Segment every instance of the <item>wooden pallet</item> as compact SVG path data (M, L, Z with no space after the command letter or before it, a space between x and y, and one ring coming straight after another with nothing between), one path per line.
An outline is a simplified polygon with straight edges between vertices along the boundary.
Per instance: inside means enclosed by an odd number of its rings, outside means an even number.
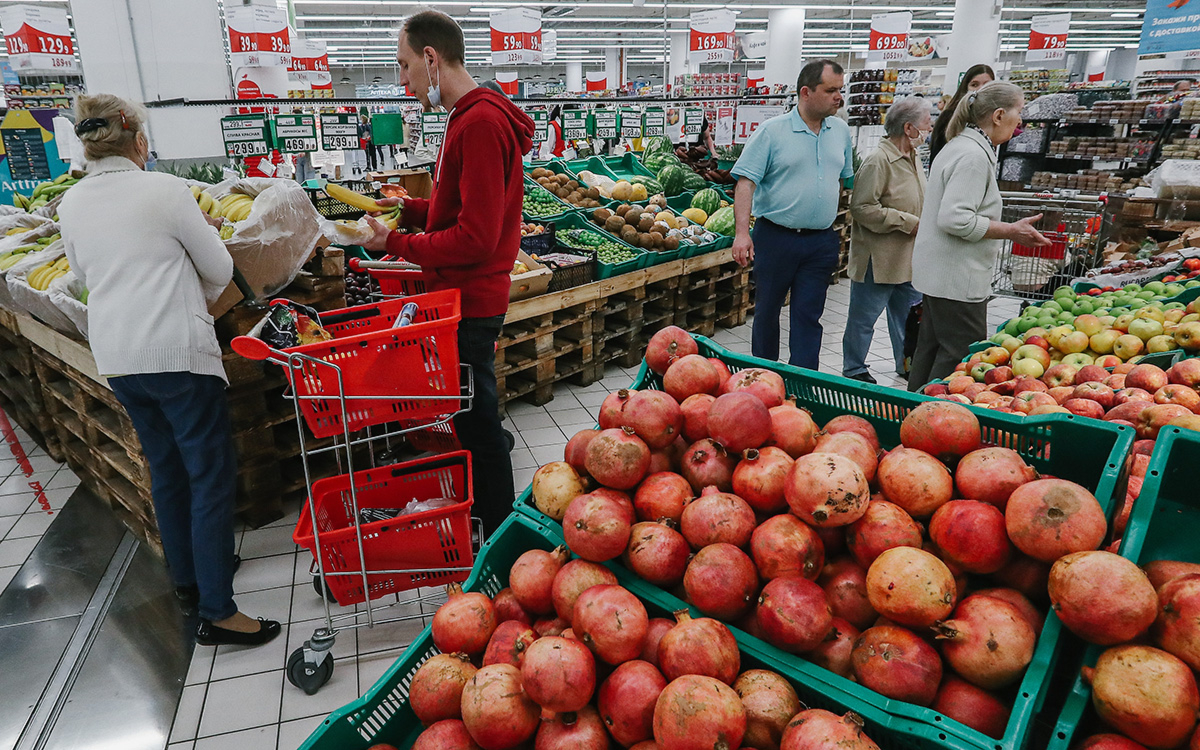
M498 341L495 364L498 392L501 403L521 397L541 406L553 398L553 384L569 379L582 385L595 381L593 316L598 303L593 299L569 307L543 312L506 324Z

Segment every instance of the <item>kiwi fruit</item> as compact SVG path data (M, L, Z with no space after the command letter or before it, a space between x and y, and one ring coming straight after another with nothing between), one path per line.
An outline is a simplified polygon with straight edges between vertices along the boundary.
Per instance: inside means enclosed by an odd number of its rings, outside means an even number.
M568 189L575 190L580 187L580 183L577 181L572 179L567 182L566 186Z
M587 190L587 197L593 200L599 200L601 196L599 189L595 187L592 187Z
M638 235L639 243L642 248L647 249L652 249L654 240L652 235L648 233Z
M622 204L616 208L616 213L618 216L625 217L631 208L630 204Z
M678 249L679 245L679 238L672 236L668 236L663 239L663 249L667 251L673 251Z
M567 175L561 174L556 174L555 179L559 185L566 187L571 180Z
M626 226L624 220L619 216L609 216L604 223L605 230L611 233L619 233Z
M639 232L646 233L650 231L654 224L653 217L644 215L642 215L637 225Z
M622 240L629 244L637 246L638 240L638 234L635 227L627 224L620 231L620 236Z
M592 213L593 220L602 223L606 222L609 218L613 216L612 212L605 208L598 208Z

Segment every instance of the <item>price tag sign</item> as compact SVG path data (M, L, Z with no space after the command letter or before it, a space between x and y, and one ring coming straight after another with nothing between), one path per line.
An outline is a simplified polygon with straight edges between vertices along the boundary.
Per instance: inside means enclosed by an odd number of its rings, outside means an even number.
M447 112L428 112L421 115L422 132L421 139L423 147L434 149L440 148L443 141L448 116Z
M735 37L735 15L732 11L724 9L709 10L692 12L690 18L689 61L694 64L703 63L731 63L734 59Z
M913 15L911 11L891 13L878 13L872 15L868 50L868 60L875 62L902 61L908 58L908 37Z
M620 134L622 138L629 139L634 139L643 137L643 122L641 113L636 110L630 109L626 109L620 111Z
M324 113L320 115L321 131L321 142L323 150L349 150L358 149L360 145L358 134L359 121L356 113Z
M598 109L594 111L594 120L595 134L597 138L611 139L615 139L619 137L618 119L618 113L613 110L608 110Z
M317 150L318 144L315 115L310 114L288 115L276 115L274 122L275 130L275 140L281 152L298 153L309 153Z
M1026 61L1040 61L1063 60L1066 56L1066 47L1071 17L1070 13L1035 16L1032 20L1026 56Z
M543 62L542 41L542 23L540 10L532 8L516 7L509 9L490 13L490 35L493 66L521 64L539 65Z
M643 138L656 137L665 135L665 114L663 110L659 109L647 109L643 116Z
M701 133L703 124L705 120L704 110L698 108L687 108L684 112L684 119L683 136L688 137L698 136Z
M74 48L66 8L20 5L0 7L0 26L4 29L9 63L15 71L41 70L63 72L77 72L79 67L74 55Z
M265 155L270 152L270 139L266 116L262 114L250 114L222 118L221 125L226 154L229 157Z
M322 41L295 39L291 45L291 63L289 67L289 72L295 80L311 84L314 87L323 87L332 84L332 78L330 74L326 43Z
M586 74L586 91L591 92L599 92L608 89L607 78L607 72L603 71L588 71Z
M564 110L561 114L564 140L581 140L587 138L587 112L582 110L568 111Z
M733 135L735 144L743 144L748 142L751 136L763 122L773 117L784 114L785 108L781 106L744 106L737 107Z
M242 67L289 67L291 63L291 48L286 9L256 5L238 5L232 3L225 7L225 17L229 38L231 66L235 69Z
M535 129L532 141L536 144L540 144L544 142L548 139L549 119L549 113L545 111L534 111L528 113L535 124Z

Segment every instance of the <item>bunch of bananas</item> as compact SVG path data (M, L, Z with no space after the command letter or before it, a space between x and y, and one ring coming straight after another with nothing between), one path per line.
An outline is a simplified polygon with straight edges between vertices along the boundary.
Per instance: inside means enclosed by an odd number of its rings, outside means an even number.
M220 205L209 192L196 185L191 185L190 189L199 206L202 211L210 216L217 217L219 214L215 212Z
M25 258L29 254L39 252L47 246L58 240L61 235L58 233L50 236L38 239L33 243L20 246L10 251L0 254L0 271L6 270Z
M326 184L324 189L328 196L347 205L365 212L376 212L391 211L393 207L379 205L374 199L351 190L335 183L330 182Z
M68 258L64 256L56 260L49 262L40 266L29 274L27 278L28 285L37 291L45 291L52 281L66 274L70 269Z
M79 181L67 172L51 181L40 183L34 189L30 197L14 192L13 197L13 205L31 212L46 205L57 196L64 192Z
M219 229L219 235L222 240L227 240L231 238L236 231L236 227L232 224L226 223Z
M249 215L253 206L254 198L241 194L230 194L219 201L214 208L217 216L225 218L233 222L244 221Z

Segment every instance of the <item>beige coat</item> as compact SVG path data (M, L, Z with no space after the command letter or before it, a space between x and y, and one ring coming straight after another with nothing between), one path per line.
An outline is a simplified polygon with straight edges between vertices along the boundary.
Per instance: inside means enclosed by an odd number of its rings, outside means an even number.
M863 162L855 176L853 195L851 200L852 234L848 264L848 274L852 281L863 282L870 261L875 284L901 284L912 280L913 229L917 226L923 203L926 183L923 167L916 161L915 154L903 155L891 140L884 138L876 150Z

